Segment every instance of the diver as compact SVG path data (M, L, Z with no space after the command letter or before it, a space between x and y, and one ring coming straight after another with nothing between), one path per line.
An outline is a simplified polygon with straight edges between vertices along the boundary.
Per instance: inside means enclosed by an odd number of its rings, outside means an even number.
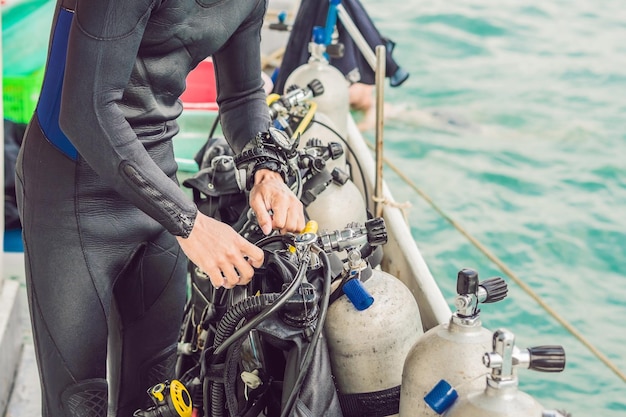
M186 295L186 275L188 259L208 274L215 288L247 284L264 259L263 251L244 239L228 226L200 213L192 201L178 186L172 140L179 130L176 120L182 111L181 97L188 72L210 55L215 66L221 123L224 134L235 153L257 149L253 138L266 138L270 124L260 67L260 31L266 6L265 0L57 0L51 33L44 80L39 102L25 135L16 166L18 204L23 230L28 298L42 393L42 417L113 416L125 417L150 404L146 389L172 376L177 342ZM284 182L282 160L275 155L247 163L249 202L263 231L299 231L305 226L302 205Z

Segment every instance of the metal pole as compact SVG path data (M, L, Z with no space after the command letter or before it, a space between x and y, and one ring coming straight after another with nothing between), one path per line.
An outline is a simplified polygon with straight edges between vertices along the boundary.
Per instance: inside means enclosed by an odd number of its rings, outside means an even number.
M383 150L384 94L384 87L386 68L386 47L379 44L376 48L376 70L375 74L376 100L376 165L375 192L375 213L376 217L381 217L383 210L383 194L382 190L383 178Z
M341 21L344 27L354 41L356 45L361 52L372 69L372 70L376 71L377 63L377 58L369 45L341 3L338 3L336 7L339 20Z

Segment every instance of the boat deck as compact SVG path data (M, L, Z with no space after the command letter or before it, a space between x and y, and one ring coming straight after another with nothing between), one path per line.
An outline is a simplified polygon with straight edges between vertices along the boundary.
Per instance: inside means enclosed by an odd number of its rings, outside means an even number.
M41 392L39 386L33 343L26 343L23 347L14 384L10 393L7 409L4 417L41 417Z
M0 342L2 346L2 367L0 389L0 412L3 417L41 417L41 395L29 317L24 278L23 255L19 253L13 253L5 252L3 262L3 275L0 279L0 292L3 301L0 305L0 323L4 317L6 325L0 327Z

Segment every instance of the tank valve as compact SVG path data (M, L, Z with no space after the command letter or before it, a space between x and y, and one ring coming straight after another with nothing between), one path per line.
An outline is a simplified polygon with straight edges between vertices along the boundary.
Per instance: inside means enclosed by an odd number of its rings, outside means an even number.
M329 142L326 146L319 138L312 138L307 141L305 148L299 151L298 167L302 169L309 169L312 175L318 174L320 172L326 167L326 161L331 160L336 160L344 154L343 148L341 144L337 142ZM331 179L335 179L333 174ZM345 181L343 181L342 186Z
M367 231L367 237L368 243L372 246L378 246L386 244L388 240L388 236L385 223L383 218L380 217L369 220L365 223L365 227Z
M483 357L483 364L493 370L487 379L489 387L501 388L503 384L505 385L512 384L517 385L517 377L514 368L521 367L542 372L560 372L564 370L566 361L563 346L552 345L533 347L525 349L519 349L514 346L515 336L509 331L505 329L498 329L493 336L493 351L486 353Z
M270 104L270 115L274 118L283 111L291 109L302 104L306 101L324 94L324 86L318 79L314 79L309 82L305 88L301 88L297 85L293 84L287 87L287 93L278 100Z
M364 226L354 223L349 225L345 229L336 231L319 236L318 240L324 251L329 252L355 248L368 243L372 246L384 245L387 241L387 235L385 223L383 218L375 218L366 221Z
M455 306L458 310L454 313L453 318L470 319L476 319L479 314L478 303L493 303L501 300L505 298L508 292L508 288L506 282L500 277L495 277L479 282L477 272L469 268L465 268L458 272L457 281L457 296L455 299Z
M283 31L287 31L291 30L291 27L287 24L286 23L287 13L286 11L282 11L278 13L277 17L278 21L269 24L269 28L272 30Z
M541 346L524 349L518 349L515 345L515 335L506 329L499 329L493 333L492 344L492 352L485 353L483 357L483 364L492 371L487 375L487 384L486 391L482 395L489 400L490 411L498 409L497 405L500 400L509 410L515 410L516 400L520 406L527 406L529 402L527 394L518 391L518 379L516 369L521 368L531 369L542 372L561 372L565 366L565 355L563 347L554 345ZM441 380L423 399L436 413L454 416L479 415L469 411L464 407L475 407L483 411L481 403L476 393L470 394L473 400L469 401L465 398L456 406L451 408L458 397L456 390L445 380ZM563 417L567 415L557 411L544 410L541 417ZM495 416L496 414L485 413L485 415Z

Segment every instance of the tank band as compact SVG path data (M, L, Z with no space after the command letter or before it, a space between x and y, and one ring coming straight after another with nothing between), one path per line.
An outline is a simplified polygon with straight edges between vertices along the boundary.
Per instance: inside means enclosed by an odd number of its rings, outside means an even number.
M399 413L399 407L401 387L397 386L385 390L367 393L345 394L339 394L339 400L344 417L380 417L394 415Z

